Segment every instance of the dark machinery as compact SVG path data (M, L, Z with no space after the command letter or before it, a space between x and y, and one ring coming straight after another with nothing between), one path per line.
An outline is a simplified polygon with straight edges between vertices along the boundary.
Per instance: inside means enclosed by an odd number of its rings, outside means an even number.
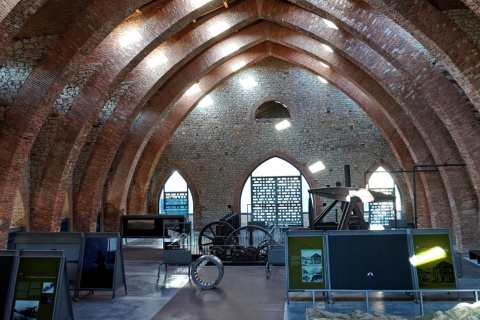
M311 229L343 230L356 229L369 229L364 218L363 213L359 206L359 203L366 202L376 202L395 201L395 197L393 196L382 193L361 188L345 187L329 187L327 188L309 189L310 194L334 200L321 214L314 218L313 206L312 203L313 199L310 197L309 213ZM323 220L339 202L341 202L342 214L340 219L337 224L333 222L327 223L321 221Z
M267 247L268 241L273 239L272 235L265 229L261 227L253 225L246 226L235 229L232 225L224 221L214 221L203 227L199 234L198 241L199 248L201 253L215 255L223 261L248 262L267 262Z

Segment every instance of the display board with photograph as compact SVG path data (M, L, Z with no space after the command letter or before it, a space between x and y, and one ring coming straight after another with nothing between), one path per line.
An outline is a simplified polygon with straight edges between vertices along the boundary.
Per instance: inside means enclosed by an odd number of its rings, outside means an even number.
M83 255L82 262L80 280L80 286L79 290L87 290L91 291L100 290L112 290L114 299L115 291L123 285L126 292L126 281L123 257L121 246L121 239L119 233L86 233L84 237Z
M450 233L448 229L412 229L414 256L411 260L415 266L418 280L418 285L420 289L451 288L457 288L457 280L454 259L450 237Z
M287 255L286 259L287 273L287 291L310 290L322 289L326 287L326 277L324 256L325 256L323 231L312 231L304 230L302 231L289 231L287 234L287 240L286 249Z
M12 283L12 277L15 258L15 251L0 251L0 317L7 318L9 316L4 314L7 313L7 302L10 291L10 287Z
M121 217L122 231L122 237L124 238L135 237L133 238L144 237L163 237L168 235L164 233L166 223L185 223L185 215L163 214L152 214L150 215L125 215Z
M362 230L360 231L329 231L327 235L328 243L329 276L331 289L360 290L410 290L414 289L413 274L413 268L409 261L409 238L406 230L372 231Z
M9 298L10 314L9 319L73 319L73 311L69 294L66 272L66 266L63 252L59 251L19 251L18 261L16 265L15 281L13 293Z
M81 256L81 248L83 240L83 233L49 232L22 232L16 234L14 240L14 249L21 250L60 250L64 252L67 264L68 280L69 288L73 290L77 289L80 272L79 264Z

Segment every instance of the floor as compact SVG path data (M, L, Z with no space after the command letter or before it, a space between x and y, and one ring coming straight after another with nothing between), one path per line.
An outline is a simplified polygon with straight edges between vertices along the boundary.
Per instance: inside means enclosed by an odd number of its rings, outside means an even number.
M268 280L265 267L255 266L229 266L224 268L224 276L216 288L208 290L200 290L188 276L188 268L183 266L168 266L168 272L162 267L160 276L157 280L157 274L159 263L154 254L148 254L148 247L159 245L142 240L123 245L132 252L138 249L141 254L133 259L127 257L124 261L128 294L123 286L115 291L115 300L112 303L112 291L80 292L80 300L73 303L74 319L229 319L233 320L256 319L306 319L307 308L315 307L320 310L338 313L346 313L353 310L360 310L372 313L388 314L411 317L421 314L420 304L413 301L412 297L404 293L369 293L368 311L364 294L335 294L332 303L327 303L324 296L318 292L314 304L311 292L288 292L288 303L285 298L285 267L274 266ZM424 294L424 313L430 313L439 310L448 310L460 302L459 297L465 302L474 303L474 294L470 292L459 295L455 293ZM462 275L458 280L459 288L480 288L480 265L463 258L461 271Z

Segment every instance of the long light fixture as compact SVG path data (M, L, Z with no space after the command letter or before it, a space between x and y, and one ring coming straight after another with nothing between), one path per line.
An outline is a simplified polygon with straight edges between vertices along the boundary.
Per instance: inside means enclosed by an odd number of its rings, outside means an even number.
M198 84L196 83L190 87L185 93L186 95L190 96L195 94L199 92L200 92L200 88Z
M257 85L257 83L255 79L251 76L247 76L247 77L240 79L240 82L245 89L248 89L253 87Z
M328 52L333 52L333 49L329 46L325 44L322 44L322 46L324 49L325 50Z
M147 63L150 68L154 68L164 63L168 62L168 59L163 52L159 52L161 53L153 53L151 57L148 57Z
M328 83L328 81L322 77L321 76L317 76L319 80L323 83Z
M212 37L214 37L227 30L231 27L230 26L226 21L221 21L214 24L214 25L208 28L209 31Z
M332 21L325 19L323 19L327 26L328 27L333 29L338 30L338 28Z
M125 47L130 45L141 40L143 38L142 37L138 30L133 28L124 33L119 37L119 42L121 46Z
M326 63L322 62L320 62L320 65L325 68L329 68L329 67Z
M198 103L198 107L202 108L206 108L207 107L213 105L213 100L210 96L206 96Z
M238 50L241 47L237 44L230 44L224 47L223 47L221 51L224 56L227 56L232 53Z
M322 161L319 161L309 166L309 170L313 173L315 173L317 172L325 169L325 166Z
M291 126L290 122L288 120L284 120L275 125L276 130L280 131L285 129Z
M197 9L203 6L211 1L212 0L192 0L191 3L192 6L196 9Z
M243 61L236 63L232 64L230 68L234 72L242 68L246 65L246 62L244 61Z

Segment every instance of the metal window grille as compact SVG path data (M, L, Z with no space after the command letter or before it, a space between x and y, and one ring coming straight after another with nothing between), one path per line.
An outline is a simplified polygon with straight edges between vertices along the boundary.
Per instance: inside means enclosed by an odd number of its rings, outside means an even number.
M164 192L164 212L167 214L184 214L186 221L188 221L188 192Z
M368 203L368 212L363 213L367 217L370 224L388 225L390 220L395 219L394 202L392 201L385 202L374 202ZM369 190L381 192L385 194L391 195L395 195L395 188L372 188Z
M286 177L252 177L251 181L252 185L252 221L264 221L268 223L279 224L298 225L302 225L302 205L301 180L301 176L288 176Z

